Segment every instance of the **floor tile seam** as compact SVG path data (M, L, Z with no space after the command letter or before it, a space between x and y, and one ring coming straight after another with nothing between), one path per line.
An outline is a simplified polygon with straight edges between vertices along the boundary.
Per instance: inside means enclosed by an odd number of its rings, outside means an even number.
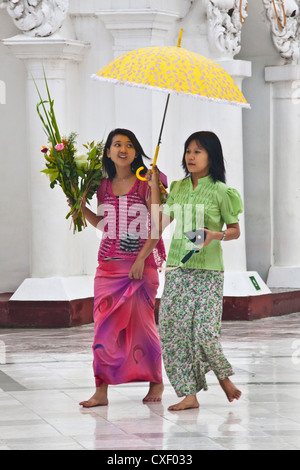
M174 414L170 413L170 417L167 416L169 415L163 414L164 415L159 415L162 419L162 420L175 426L175 425L179 427L182 431L184 434L186 431L185 427L184 429L184 423L183 425L179 423L175 422L174 421ZM197 412L199 412L198 409Z
M206 442L206 448L208 447L208 443L212 443L209 446L209 447L217 445L223 447L225 451L227 448L222 445L215 442L215 439L210 437L206 435L200 436L190 436L188 432L186 432L186 439L182 436L180 436L181 444L183 439L184 440L189 440L189 444L191 445L191 440L193 444L196 439L197 443L201 444L201 439ZM177 441L178 437L174 434L170 436L166 434L162 437L162 441L169 441L169 444L173 446L171 448L167 446L167 442L163 443L160 447L161 450L179 450L182 448L174 447L175 446L170 443L170 441ZM144 439L147 445L151 445L151 441L157 439L154 437L145 437ZM183 452L188 452L188 449L184 449ZM152 448L154 445L156 444L152 444ZM198 449L196 450L200 450L202 449Z
M102 415L97 413L97 409L100 408L108 408L109 405L108 405L104 407L98 407L94 409L91 408L86 410L90 416L91 416L94 418L99 418L99 417L105 422L102 424L107 424L114 427L118 432L119 435L120 430L122 431L122 435L131 435L125 431L124 431L118 427L118 424L117 424L119 421L116 422L109 419ZM76 403L80 411L80 408L78 404L74 398L74 403ZM69 398L73 399L66 393L65 395Z
M44 424L51 427L51 429L58 433L62 438L68 438L72 440L72 442L75 442L79 445L84 449L84 448L75 438L75 436L71 435L66 435L62 432L53 424L46 420L48 419L42 415L41 412L33 410L30 410L34 412L36 416L37 416L42 420ZM67 395L65 396L71 399L71 397Z
M14 379L10 376L4 372L0 370L0 380L2 376L2 378L4 383L2 385L1 383L1 388L4 392L15 391L24 391L27 389L21 383ZM12 389L13 386L13 389L15 386L16 390Z
M28 410L29 410L48 424L52 426L51 424L46 421L45 421L44 417L39 414L39 410L38 412L35 407L32 407L26 403L26 404L22 401L21 396L19 400L18 395L18 393L24 394L35 392L47 392L51 391L48 389L43 389L41 390L30 390L14 391L6 392L12 399L17 401L21 406ZM56 390L51 390L53 392L64 393L63 391L58 389ZM70 397L68 396L68 398L72 398Z
M300 426L300 419L299 416L297 421L295 418L291 417L287 417L286 415L279 411L278 414L282 418L286 419ZM299 440L299 447L300 445L300 438Z
M272 444L268 446L269 445L264 445L266 446L261 449L260 448L260 446L256 446L252 447L252 441L256 439L245 435L241 442L237 443L240 448L242 445L242 449L239 450L293 450L298 450L297 446L290 445L289 443L285 442L282 443L282 448L278 448L274 449ZM232 437L228 436L223 436L225 437L219 437L215 439L216 443L222 445L226 445L227 443L227 449L230 450L236 450L236 444L232 443ZM261 435L257 440L259 444L266 444L261 441L268 440L268 443L267 441L268 444L270 440L270 436L264 437L262 439ZM249 441L251 445L251 449L248 449L249 443ZM287 444L289 448L287 449L286 448ZM228 444L226 441L228 441L229 440Z
M14 437L7 439L4 440L3 445L8 447L11 450L19 450L18 445L29 443L36 441L36 438L29 437L27 438L12 438ZM83 445L71 436L60 436L60 438L62 437L65 439L70 441L69 444L70 445L76 444L76 446L81 446L79 447L83 450L87 449ZM25 450L36 450L36 448L34 444L25 448L27 449ZM43 450L47 450L52 447L51 446L51 445L47 447L47 443L45 441L45 448L43 445ZM44 437L39 438L43 441L46 440ZM57 450L60 446L56 446ZM1 442L0 440L0 444L1 446Z
M137 439L141 440L148 447L150 447L149 451L150 450L152 449L154 445L151 441L151 440L158 439L154 437L143 437L141 432L140 434L131 434L131 436L133 436ZM172 434L171 436L164 432L164 436L160 438L162 441L162 445L160 446L161 450L167 449L166 448L163 443L163 441L169 440L176 440L179 438L175 435L177 434ZM203 436L203 438L208 439L213 443L215 442L212 439L205 436ZM180 439L186 439L182 436L180 436ZM192 437L187 435L187 439ZM185 434L189 434L188 432ZM143 434L147 434L149 433L145 433ZM196 438L195 436L194 439Z
M298 381L289 381L291 382L285 381L264 381L260 381L258 382L254 381L250 381L244 384L247 385L257 385L255 386L262 385L269 386L284 385L288 385L286 386L293 385L300 385L300 380Z
M78 445L82 448L81 449L85 450L89 449L85 446L78 440L79 436L74 436L70 438L73 440L71 441L73 441Z

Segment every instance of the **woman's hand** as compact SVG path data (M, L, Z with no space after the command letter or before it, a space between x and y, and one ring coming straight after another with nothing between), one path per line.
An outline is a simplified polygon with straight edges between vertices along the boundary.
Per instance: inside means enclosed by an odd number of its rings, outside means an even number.
M159 188L159 171L156 165L151 169L153 170L148 170L148 171L145 176L148 181L148 185L149 185L151 189L158 188Z
M205 241L202 246L205 247L209 245L213 240L226 241L235 240L233 239L238 239L240 235L240 228L238 223L235 223L231 224L227 224L227 229L226 227L225 234L225 238L223 238L224 234L223 230L220 232L216 232L203 228L206 234L206 238Z
M144 260L140 258L137 257L131 268L130 272L129 273L129 277L130 279L134 279L141 280L143 276L144 268Z
M214 232L205 228L203 228L204 232L205 232L206 236L205 240L202 246L203 247L204 247L208 246L211 242L212 241L216 239L216 234L219 232Z
M84 209L86 206L86 200L83 196L81 199L81 209ZM73 206L69 198L67 198L67 203L70 208L74 207Z

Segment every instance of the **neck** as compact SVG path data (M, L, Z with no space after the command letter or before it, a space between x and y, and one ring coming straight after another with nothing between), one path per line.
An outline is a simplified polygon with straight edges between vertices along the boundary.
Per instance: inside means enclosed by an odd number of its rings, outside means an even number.
M209 175L209 173L202 173L198 172L200 173L191 173L191 179L194 186L197 186L198 184L198 180L205 177Z
M116 173L115 178L119 180L124 180L128 179L134 175L131 170L131 167L127 168L122 168L116 167Z

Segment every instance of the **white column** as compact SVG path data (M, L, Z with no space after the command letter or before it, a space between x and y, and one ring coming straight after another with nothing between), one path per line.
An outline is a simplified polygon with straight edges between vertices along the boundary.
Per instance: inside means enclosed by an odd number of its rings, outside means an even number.
M103 10L96 13L113 37L113 58L117 58L129 51L145 47L154 46L161 46L165 45L165 37L179 17L179 13L172 11L163 11L150 9L137 9L126 8L117 10ZM114 91L115 113L115 127L120 127L127 128L133 131L137 136L149 157L153 158L159 132L159 126L163 110L165 97L158 93L154 93L136 88L112 85Z
M272 205L273 211L272 215L273 227L272 233L273 253L273 262L270 269L267 284L272 287L281 288L300 288L300 253L299 244L300 222L300 170L299 147L299 129L300 107L299 95L300 81L300 66L293 65L266 67L265 78L267 82L271 83L272 97L271 122L271 153Z
M172 11L167 11L148 9L129 9L107 10L98 11L96 14L104 23L107 29L113 35L114 43L113 49L115 58L131 50L144 47L165 45L165 36L179 17L179 14Z
M244 112L251 112L248 110L243 110L235 106L227 105L220 105L220 112L216 133L219 133L223 148L226 167L226 180L228 185L238 190L244 201L244 177L243 154L243 142L242 117ZM241 234L240 238L233 243L223 244L225 271L247 271L245 236L245 225L244 223L245 213L240 215L240 220ZM246 61L234 60L224 60L218 62L234 80L237 86L242 90L242 85L243 79L251 77L251 63Z
M270 293L270 289L256 271L247 271L246 246L245 219L246 215L244 211L240 216L240 222L241 234L239 239L228 243L223 243L225 273L224 296L254 296L268 294ZM244 202L244 176L243 153L243 129L242 125L243 113L251 112L251 110L242 110L233 106L227 106L225 112L225 107L221 106L218 122L219 131L223 145L224 156L226 164L227 180L227 184L239 191ZM229 60L217 61L229 74L234 80L237 86L242 89L243 79L251 77L251 61Z
M80 242L70 229L70 222L64 219L69 210L65 196L59 186L51 190L47 176L40 173L46 167L43 155L40 150L43 145L47 145L47 138L42 129L42 124L35 109L39 99L33 80L35 80L43 98L47 99L44 81L43 67L46 73L48 84L55 103L55 111L62 135L68 135L69 132L78 130L76 116L78 112L76 102L76 64L82 60L86 44L73 40L63 39L59 37L39 38L33 38L19 35L2 41L17 58L24 62L27 72L26 98L27 114L25 123L27 130L27 142L23 143L23 148L27 150L27 155L22 156L28 160L30 180L31 220L28 221L31 237L31 253L30 280L26 283L28 289L21 288L22 295L19 299L17 290L14 300L40 300L40 280L43 279L43 285L47 284L49 278L77 275L82 272L82 264ZM46 288L42 296L42 300L48 300L47 295L51 294L51 298L56 295L49 286L48 293ZM29 229L23 226L23 230Z

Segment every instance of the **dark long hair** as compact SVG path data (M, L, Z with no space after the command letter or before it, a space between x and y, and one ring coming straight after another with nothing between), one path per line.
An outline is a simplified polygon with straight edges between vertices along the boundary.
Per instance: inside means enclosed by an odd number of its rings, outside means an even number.
M195 140L201 146L207 151L209 159L209 173L212 178L214 182L219 181L226 183L226 172L225 167L222 147L219 138L213 132L207 131L198 131L189 136L185 143L184 148L184 152L182 160L182 166L185 172L186 176L189 176L189 172L186 164L185 157L186 151L191 142Z
M111 146L113 138L117 135L122 135L128 137L131 142L132 143L137 155L131 166L132 171L134 174L139 167L144 166L144 170L141 171L141 175L147 172L147 169L143 161L143 158L150 159L145 153L141 145L133 132L129 130L120 128L115 128L117 129L112 130L108 136L104 147L102 163L103 169L107 174L110 180L112 180L116 174L116 170L115 165L111 159L107 155L107 151Z

